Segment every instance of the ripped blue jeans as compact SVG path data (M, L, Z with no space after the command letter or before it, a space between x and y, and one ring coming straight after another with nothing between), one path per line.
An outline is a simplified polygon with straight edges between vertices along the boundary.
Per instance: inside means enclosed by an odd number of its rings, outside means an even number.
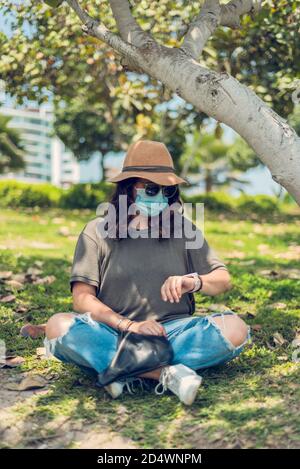
M168 338L173 348L174 355L172 364L183 364L195 370L206 368L222 364L231 360L239 355L245 346L250 340L250 329L248 325L248 334L244 343L236 347L224 336L220 328L211 318L219 315L224 319L225 314L236 315L232 310L221 313L217 312L211 315L203 317L190 316L186 318L171 320L163 323ZM105 370L112 360L117 350L118 332L106 324L97 322L91 318L90 313L80 314L74 313L73 321L67 333L54 339L45 339L44 343L47 351L63 362L76 364L83 369L91 369L99 373Z

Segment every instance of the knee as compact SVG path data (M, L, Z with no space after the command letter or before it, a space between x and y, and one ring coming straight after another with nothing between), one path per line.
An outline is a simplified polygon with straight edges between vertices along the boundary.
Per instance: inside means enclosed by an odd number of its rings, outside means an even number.
M213 318L213 319L221 329L224 336L236 347L237 347L243 344L247 338L248 334L248 328L246 324L242 319L237 316L233 315L224 315L224 324L222 318L218 316Z
M69 329L74 319L74 315L70 313L58 313L54 315L48 320L45 331L47 339L51 339L56 338L65 334Z

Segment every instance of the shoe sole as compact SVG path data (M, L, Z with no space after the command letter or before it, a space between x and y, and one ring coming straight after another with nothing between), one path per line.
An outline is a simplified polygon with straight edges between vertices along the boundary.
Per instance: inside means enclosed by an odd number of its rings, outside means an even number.
M109 386L108 384L108 386L104 386L104 388L109 395L114 399L117 399L123 392L123 388L120 392L116 393L113 393L113 392Z
M199 380L198 380L191 384L188 390L189 390L189 392L185 398L181 400L185 405L192 405L197 395L198 390L202 383L202 378L199 377Z

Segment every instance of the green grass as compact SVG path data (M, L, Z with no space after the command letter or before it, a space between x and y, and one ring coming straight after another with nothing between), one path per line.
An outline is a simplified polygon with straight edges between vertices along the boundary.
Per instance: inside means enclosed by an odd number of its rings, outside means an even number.
M17 447L37 447L44 442L50 447L80 447L80 438L91 433L112 432L130 440L136 446L142 448L198 448L205 447L248 448L299 447L299 364L292 359L293 350L291 343L300 327L300 281L290 277L291 269L300 269L300 254L299 250L300 224L297 214L286 215L283 220L270 221L260 224L256 221L226 220L209 213L205 225L205 236L228 266L232 277L233 288L225 294L213 297L196 294L197 314L207 314L209 305L224 304L238 313L250 325L262 325L261 329L253 332L253 343L235 360L225 366L203 371L204 383L197 399L192 407L185 407L170 393L158 398L151 391L133 395L125 394L114 402L100 389L95 386L93 378L84 375L74 366L69 366L53 360L39 360L36 356L36 347L42 346L42 340L33 341L19 336L19 329L27 320L35 324L42 322L56 312L73 310L69 289L69 274L76 238L84 225L95 214L88 212L48 210L44 211L23 211L2 210L0 216L0 270L11 270L15 273L23 272L37 261L43 261L43 275L55 275L56 281L50 285L27 285L23 290L15 292L17 303L0 304L0 338L5 340L8 351L22 356L27 360L20 368L5 371L5 379L16 377L25 372L36 373L52 377L46 394L24 392L21 398L9 399L12 391L7 391L8 400L2 404L1 425L5 429L5 418L20 428ZM68 439L62 441L56 434L60 419L68 420ZM282 346L274 346L273 337L278 331L286 341ZM26 305L29 309L26 314L15 314L16 304ZM69 228L70 236L62 236L59 232L61 225ZM266 270L278 272L269 277L264 274ZM0 294L8 293L0 283ZM5 439L1 438L3 446L9 446ZM81 431L74 432L79 424Z

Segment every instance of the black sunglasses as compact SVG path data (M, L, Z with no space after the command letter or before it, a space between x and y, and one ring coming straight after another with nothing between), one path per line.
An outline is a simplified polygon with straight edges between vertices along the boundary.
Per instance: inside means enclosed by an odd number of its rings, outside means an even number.
M162 188L162 192L165 197L170 198L174 197L175 195L178 191L178 185L166 186L162 186L155 183L145 183L144 187L145 191L145 193L149 196L154 196L158 194L160 190Z

